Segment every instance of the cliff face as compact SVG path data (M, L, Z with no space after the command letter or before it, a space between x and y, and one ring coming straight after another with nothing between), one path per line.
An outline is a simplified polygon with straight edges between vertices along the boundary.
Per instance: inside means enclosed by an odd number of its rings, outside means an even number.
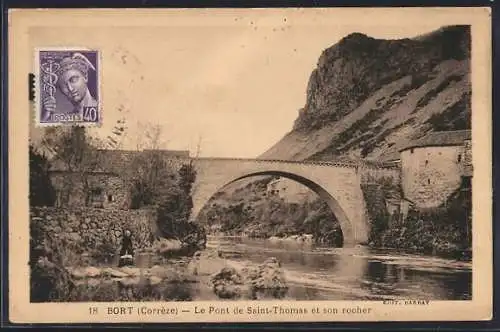
M310 76L305 106L301 109L292 130L282 139L261 156L260 158L302 160L311 159L326 160L347 158L352 159L362 158L381 160L390 160L398 157L398 151L401 147L431 131L469 129L471 112L470 53L470 26L449 26L418 38L395 40L378 40L359 33L350 34L321 54L316 68Z

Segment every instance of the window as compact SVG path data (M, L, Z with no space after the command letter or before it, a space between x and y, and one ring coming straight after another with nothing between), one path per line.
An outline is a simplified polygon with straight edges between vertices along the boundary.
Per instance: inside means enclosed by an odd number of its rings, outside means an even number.
M426 167L428 165L429 161L427 159L425 162Z
M102 198L102 189L100 188L93 188L91 191L91 197L93 202L100 202Z
M428 181L427 181L430 186L430 184L431 182L429 178Z
M410 150L410 153L414 154L412 153L414 153L414 149L412 147Z
M462 159L462 155L460 154L458 154L457 161L458 162L460 163Z
M108 195L107 198L108 198L108 202L113 202L114 198L113 199L113 195Z
M92 190L91 188L91 193L90 197L91 205L95 207L103 207L103 202L104 198L102 194L103 194L103 192L102 188L93 188Z

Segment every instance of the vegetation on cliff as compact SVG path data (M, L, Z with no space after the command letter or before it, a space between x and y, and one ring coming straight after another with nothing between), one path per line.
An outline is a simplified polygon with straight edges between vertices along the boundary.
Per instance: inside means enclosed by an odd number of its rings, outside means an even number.
M401 188L392 178L387 177L373 178L365 178L361 186L366 206L366 212L371 226L367 245L376 248L388 248L411 252L444 256L459 259L469 259L471 244L471 193L469 187L462 187L440 207L423 211L411 209L406 213L400 210L400 205L388 207L402 197ZM238 203L229 203L223 199L214 198L200 216L200 222L204 223L209 231L220 232L231 235L244 235L257 238L284 237L303 234L312 234L316 245L343 246L342 230L336 218L326 203L318 198L297 203L287 202L283 197L266 191L265 185L270 179L263 179L238 190L232 195Z
M268 159L281 159L304 160L312 158L322 160L345 158L366 158L384 160L393 158L402 146L430 131L469 129L471 112L470 95L471 91L470 72L470 26L448 26L426 35L410 39L388 40L377 39L358 33L350 34L322 53L308 83L306 100L290 132L260 157Z
M268 238L272 236L281 237L304 234L312 234L317 244L337 246L342 245L343 239L339 223L326 203L318 198L299 203L287 202L280 196L266 190L266 185L271 179L264 179L250 184L246 187L233 194L233 202L228 204L221 200L215 199L208 203L207 208L200 214L200 222L206 225L209 231L237 235L245 235L258 238Z
M447 26L426 35L398 40L380 40L358 33L350 34L322 53L308 83L306 100L291 131L260 157L267 159L305 160L366 159L381 161L398 159L400 148L432 131L471 129L470 34L470 26ZM405 198L398 188L390 188L382 179L381 183L363 184L362 188L371 222L369 241L372 245L434 253L443 252L461 252L470 246L470 223L464 222L461 216L471 215L468 206L449 204L435 211L409 213L405 221L398 213L391 215L387 209L388 192L396 192L399 199ZM242 193L207 208L206 215L221 221L221 230L239 233L254 227L257 233L267 236L285 233L297 234L303 231L313 232L313 228L304 228L306 218L313 219L318 215L316 235L327 233L326 227L334 218L325 203L295 204L293 208L284 200L274 200L268 196L253 197L248 188L242 188ZM246 195L251 197L252 205L240 198ZM455 199L464 202L468 200L461 196Z
M381 248L391 248L418 253L438 255L459 259L470 259L472 240L471 232L472 220L471 189L465 186L460 187L441 207L425 210L410 209L406 216L399 212L391 214L387 211L387 197L391 190L387 180L381 179L378 184L364 185L362 187L371 224L371 231L369 237L370 246Z

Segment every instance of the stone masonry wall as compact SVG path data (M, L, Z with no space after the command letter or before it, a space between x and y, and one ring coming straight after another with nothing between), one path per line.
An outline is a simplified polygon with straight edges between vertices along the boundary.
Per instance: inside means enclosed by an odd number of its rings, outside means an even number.
M436 207L445 202L448 197L461 186L462 162L464 150L462 146L444 146L442 147L427 147L408 150L402 152L402 187L406 198L415 204L419 208L431 208Z
M91 208L64 208L40 207L38 208L31 208L30 215L30 224L32 236L35 228L38 230L43 229L42 234L36 234L42 238L37 240L42 242L44 238L55 236L61 238L71 239L71 245L73 246L78 242L83 252L91 253L104 245L111 246L111 250L115 253L119 253L122 237L122 233L125 229L129 229L132 233L133 243L135 250L149 248L154 237L156 219L154 211L146 209L136 210L103 209Z
M96 207L100 207L114 209L128 209L130 201L129 188L129 184L123 179L118 176L110 174L94 174L87 177L89 184L89 191L95 191L92 195L92 199L91 206ZM77 173L69 173L55 172L51 174L51 180L53 185L56 190L58 197L58 205L64 207L83 206L85 203L85 194L83 188L82 182ZM68 201L64 201L62 196L66 192Z
M385 168L387 169L381 168L377 169L371 168L365 168L357 170L360 177L361 183L364 184L375 182L382 179L390 179L394 186L399 186L401 182L401 172L399 168Z

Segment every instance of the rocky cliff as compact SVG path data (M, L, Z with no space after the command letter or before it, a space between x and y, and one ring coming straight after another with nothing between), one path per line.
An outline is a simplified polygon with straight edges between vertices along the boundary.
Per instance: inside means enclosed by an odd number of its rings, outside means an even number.
M470 39L470 26L449 26L413 39L387 40L375 39L359 33L350 34L334 45L323 51L319 58L317 67L312 71L307 88L307 96L304 107L300 110L292 130L260 157L264 159L309 160L366 159L385 161L398 159L400 148L432 131L469 129L471 124ZM214 206L231 206L236 202L251 206L249 189L254 178L235 185L238 189L213 199L205 212L208 217L214 213ZM300 196L314 200L318 197L305 187L300 186L303 192ZM292 180L280 179L282 188L292 186ZM282 195L286 202L293 200L288 190ZM265 189L260 193L262 202L267 201ZM307 211L314 216L316 211ZM255 220L263 220L252 215Z
M430 131L470 129L471 101L470 60L470 26L448 26L426 35L411 39L389 40L380 40L358 33L350 34L334 45L324 50L320 57L316 68L312 71L307 88L307 98L291 131L260 157L267 159L281 159L302 160L313 159L326 160L347 158L352 159L358 158L384 160L396 159L400 148L409 142L422 136Z

